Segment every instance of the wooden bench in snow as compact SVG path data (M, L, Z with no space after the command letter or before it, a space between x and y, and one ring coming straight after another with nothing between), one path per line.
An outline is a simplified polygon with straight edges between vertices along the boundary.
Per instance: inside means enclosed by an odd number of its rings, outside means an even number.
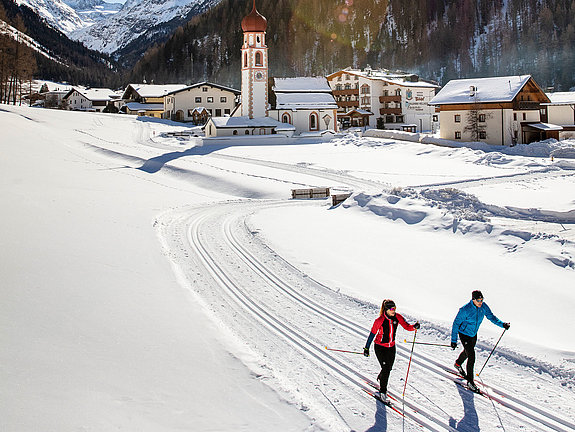
M308 199L321 198L325 198L330 196L330 188L313 188L309 189L292 189L292 199Z
M351 193L348 193L344 194L335 194L331 196L332 198L332 206L335 206L339 204L344 201L351 196Z

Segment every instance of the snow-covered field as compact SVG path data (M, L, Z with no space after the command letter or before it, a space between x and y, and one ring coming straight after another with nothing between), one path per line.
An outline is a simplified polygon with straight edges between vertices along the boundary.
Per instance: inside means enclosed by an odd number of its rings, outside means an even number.
M532 147L519 146L507 153L346 136L328 142L262 137L221 140L177 138L166 133L186 129L182 124L126 116L45 110L0 105L0 137L0 296L0 430L10 432L51 431L228 431L355 431L441 430L524 431L575 430L575 290L575 160L532 156ZM325 350L325 346L361 352L382 298L393 298L406 319L423 323L415 341L448 344L452 319L474 289L481 289L494 314L511 325L480 376L489 397L472 394L455 383L450 370L459 350L416 344L404 397L405 380L413 333L399 331L398 354L390 382L390 393L405 410L405 418L362 392L379 372L376 358ZM328 186L335 193L352 193L344 203L332 208L330 200L291 200L291 189ZM477 372L503 331L486 320L479 331ZM536 144L565 148L564 155L573 154L574 142Z

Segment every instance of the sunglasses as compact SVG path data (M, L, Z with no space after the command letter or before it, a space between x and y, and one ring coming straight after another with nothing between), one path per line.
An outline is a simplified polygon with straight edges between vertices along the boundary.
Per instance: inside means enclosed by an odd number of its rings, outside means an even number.
M387 309L391 311L396 311L396 307L392 307L390 308Z
M483 302L483 298L476 298L478 299L473 299L478 302Z

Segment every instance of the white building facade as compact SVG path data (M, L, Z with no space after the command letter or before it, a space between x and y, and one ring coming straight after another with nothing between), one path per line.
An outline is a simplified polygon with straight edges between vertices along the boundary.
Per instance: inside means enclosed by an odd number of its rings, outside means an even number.
M97 88L87 89L73 88L62 98L65 102L68 110L81 111L89 111L102 112L107 106L110 103L118 97L113 90L104 88Z
M547 115L545 105L549 99L529 74L524 76L514 76L452 80L437 94L430 104L440 108L440 138L464 142L479 141L495 145L512 145L557 137L561 127L553 124L546 123Z
M561 139L566 139L575 138L575 92L556 92L547 94L551 102L543 105L547 105L547 116L549 123L561 125L563 129L559 135Z
M208 82L202 82L168 93L164 98L165 118L177 121L190 122L194 120L194 110L204 108L207 112L209 117L230 116L239 102L240 91L235 89Z
M333 73L327 77L339 107L338 114L345 124L348 112L354 109L372 112L369 122L370 126L384 129L409 130L414 132L433 131L437 126L437 121L435 108L429 105L439 86L432 82L422 80L416 75L367 68L363 70L349 68Z

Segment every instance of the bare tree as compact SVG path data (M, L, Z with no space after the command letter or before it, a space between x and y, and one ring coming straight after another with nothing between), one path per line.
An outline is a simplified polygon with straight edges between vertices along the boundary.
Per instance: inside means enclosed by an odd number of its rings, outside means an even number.
M485 137L487 133L487 119L492 118L492 113L486 113L481 110L481 102L476 92L474 96L474 101L472 107L467 113L466 124L463 131L470 133L471 137L471 141L479 141Z

